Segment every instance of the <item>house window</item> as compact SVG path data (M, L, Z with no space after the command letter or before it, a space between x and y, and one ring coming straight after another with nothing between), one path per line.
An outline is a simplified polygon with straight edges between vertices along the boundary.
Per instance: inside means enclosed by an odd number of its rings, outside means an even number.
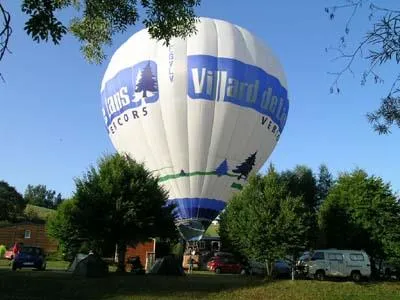
M30 239L31 237L31 231L29 230L25 230L24 234L24 238L26 239Z
M199 241L199 249L201 250L205 249L205 241Z

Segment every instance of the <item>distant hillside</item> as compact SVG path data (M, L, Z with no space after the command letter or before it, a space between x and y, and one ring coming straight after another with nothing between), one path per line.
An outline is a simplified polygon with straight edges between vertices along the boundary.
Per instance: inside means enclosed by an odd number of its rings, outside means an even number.
M25 215L28 219L33 220L37 220L46 221L50 215L56 212L55 210L47 208L37 206L28 204L25 209L24 212Z
M217 225L211 224L204 234L205 237L219 237L218 231L219 227L219 225Z

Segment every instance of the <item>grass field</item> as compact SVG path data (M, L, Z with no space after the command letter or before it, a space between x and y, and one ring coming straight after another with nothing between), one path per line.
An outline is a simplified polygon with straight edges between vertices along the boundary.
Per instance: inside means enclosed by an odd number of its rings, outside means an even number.
M128 274L124 275L118 275L112 272L107 278L83 278L75 277L59 269L48 270L44 272L27 270L13 272L4 267L0 269L0 299L5 300L10 299L29 299L33 300L56 299L118 299L122 300L131 299L249 299L288 299L292 300L299 299L306 300L310 299L317 300L323 299L338 300L366 299L371 300L379 299L389 300L400 299L400 282L372 283L373 282L357 284L350 282L319 282L308 280L297 280L293 282L289 280L284 280L268 282L260 278L232 275L217 275L211 276L206 272L199 272L183 277L170 277L150 275L138 276Z
M54 270L66 270L69 264L69 262L63 261L48 261L47 264L47 269ZM0 270L8 269L11 268L11 264L9 260L1 259L0 260Z

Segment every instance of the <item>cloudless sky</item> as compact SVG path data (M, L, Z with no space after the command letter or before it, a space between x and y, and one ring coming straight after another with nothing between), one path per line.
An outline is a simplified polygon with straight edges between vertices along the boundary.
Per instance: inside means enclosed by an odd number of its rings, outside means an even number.
M267 43L278 56L286 72L289 86L290 111L285 129L277 146L262 170L271 162L280 170L292 168L298 164L308 165L317 173L320 163L325 163L335 176L341 171L350 171L357 167L365 169L368 173L380 176L387 182L391 182L394 191L400 191L399 162L398 157L400 142L398 129L388 136L380 136L372 130L365 117L366 113L375 109L379 106L381 96L386 94L397 69L395 65L384 67L380 73L386 81L384 85L360 85L361 71L369 65L356 62L353 77L349 74L344 75L340 84L341 95L330 95L329 88L334 78L326 72L340 70L344 64L340 62L331 62L334 53L325 53L325 47L335 46L344 31L344 24L350 11L344 11L331 22L323 9L336 1L318 0L301 1L285 0L276 1L258 0L237 1L219 0L203 0L202 5L197 11L198 15L222 19L244 27ZM12 54L6 55L0 63L0 71L6 79L6 84L0 83L0 180L6 180L22 194L28 184L44 184L67 197L74 191L74 177L80 177L102 154L115 152L107 134L102 117L100 102L100 84L109 59L101 66L87 64L80 51L80 45L74 37L66 36L60 45L34 43L22 29L26 20L19 7L20 1L6 0L4 5L12 14L13 35L10 44ZM351 30L351 45L355 45L367 28L367 14L356 18ZM115 38L113 46L107 49L108 58L131 35L144 27L140 24ZM63 20L68 20L69 12L62 15ZM385 1L391 5L396 1Z

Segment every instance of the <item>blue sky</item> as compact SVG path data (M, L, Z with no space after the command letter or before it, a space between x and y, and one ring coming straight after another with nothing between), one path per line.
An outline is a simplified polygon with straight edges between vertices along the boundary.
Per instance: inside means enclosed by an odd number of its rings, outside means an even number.
M226 20L244 27L265 41L278 56L285 69L289 84L290 110L285 129L277 146L265 165L272 161L279 170L291 168L298 164L309 165L315 172L321 163L326 163L335 176L341 171L350 171L356 167L364 168L367 172L380 176L387 182L391 182L395 191L400 191L400 180L396 161L400 142L398 129L388 136L380 136L371 129L365 118L366 113L378 107L380 97L386 93L396 66L387 66L380 71L387 84L360 86L360 72L368 65L356 63L354 68L355 76L345 75L340 83L341 95L329 95L329 88L334 78L326 73L338 70L344 65L330 61L334 54L324 52L325 47L336 44L343 31L344 18L339 16L335 22L329 21L323 7L336 2L321 0L305 1L282 0L277 1L248 0L243 7L243 1L205 0L198 11L198 15ZM7 181L22 193L28 184L44 184L68 197L74 190L74 177L81 176L102 154L115 152L103 124L100 102L100 85L108 60L101 66L91 65L83 59L76 39L67 35L59 46L35 43L22 31L25 18L18 6L20 1L9 0L4 3L13 16L13 33L10 47L12 54L6 56L0 64L0 70L6 78L6 84L0 84L0 142L0 179ZM129 29L127 33L116 37L113 46L106 50L110 56L128 37L143 27L139 25ZM354 45L368 26L364 19L358 18L351 30Z

